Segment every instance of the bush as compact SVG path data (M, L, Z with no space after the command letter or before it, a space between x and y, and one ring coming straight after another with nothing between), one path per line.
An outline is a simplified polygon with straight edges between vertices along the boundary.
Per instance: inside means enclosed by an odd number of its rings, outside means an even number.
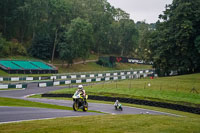
M17 55L27 55L27 52L23 45L19 43L15 42L7 41L5 38L4 39L0 33L0 57L3 57Z
M110 58L104 58L106 57L102 58L99 58L99 59L96 63L102 66L107 67L115 67L117 65L115 63L111 63L109 59Z

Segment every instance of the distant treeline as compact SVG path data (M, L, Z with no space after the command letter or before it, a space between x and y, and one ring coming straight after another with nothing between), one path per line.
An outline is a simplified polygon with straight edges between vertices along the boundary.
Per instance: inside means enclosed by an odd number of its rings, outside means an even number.
M172 70L176 70L179 72L192 72L199 71L200 65L200 1L198 0L173 0L172 4L166 6L165 12L158 17L163 21L159 21L155 24L146 24L145 21L136 23L129 18L129 14L119 8L115 8L108 3L107 0L0 0L0 57L18 55L28 55L42 59L51 60L58 58L71 64L75 58L81 58L84 60L88 59L90 53L106 54L113 55L139 58L145 61L152 61L154 62L153 66L162 74L168 74Z
M91 51L98 53L130 55L137 46L137 44L139 35L133 20L129 19L129 14L120 9L112 7L106 0L0 0L0 31L5 39L13 41L17 45L23 44L23 47L26 47L26 52L22 53L25 54L28 52L32 56L43 59L48 59L55 57L65 60L69 63L72 63L74 58L80 57L81 58L86 59ZM11 54L9 51L6 52Z

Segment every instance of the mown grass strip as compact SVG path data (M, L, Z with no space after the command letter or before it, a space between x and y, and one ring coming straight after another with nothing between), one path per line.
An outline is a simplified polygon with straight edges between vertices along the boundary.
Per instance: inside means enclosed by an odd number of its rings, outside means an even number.
M16 133L20 132L39 133L47 132L50 133L72 133L76 132L87 133L89 132L94 133L117 133L128 132L147 133L164 132L169 133L167 132L185 133L189 133L193 132L196 133L200 131L199 122L200 124L200 119L196 118L180 117L176 117L156 115L104 115L102 116L90 116L66 118L60 118L49 120L41 120L25 122L16 123L8 124L4 124L0 125L0 129L1 133L11 133L9 132Z
M0 97L0 106L14 106L29 107L33 107L46 108L57 109L68 110L72 110L72 108L70 107L61 106L49 104L42 103L29 101L25 100L10 98Z

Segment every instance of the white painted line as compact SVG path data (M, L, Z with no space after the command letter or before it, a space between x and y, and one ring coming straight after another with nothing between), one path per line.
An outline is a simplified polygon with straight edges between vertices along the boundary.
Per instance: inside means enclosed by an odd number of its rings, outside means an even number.
M4 124L13 123L26 122L30 121L43 120L49 120L58 118L62 118L75 117L85 117L83 116L67 116L63 117L56 117L48 118L34 119L24 120L14 121L4 122L0 122L0 124Z
M173 114L159 111L152 110L150 109L146 109L134 107L126 106L122 106L125 107L137 109L143 110L147 112L150 111L156 112L159 113L163 113L163 114L175 116L180 117L184 117L184 116ZM158 106L158 108L159 108L159 107Z
M2 90L0 88L0 91L12 91L21 90L25 90L25 88L21 88L23 89L14 89Z
M27 98L31 96L35 95L37 94L31 94L23 96L23 98Z

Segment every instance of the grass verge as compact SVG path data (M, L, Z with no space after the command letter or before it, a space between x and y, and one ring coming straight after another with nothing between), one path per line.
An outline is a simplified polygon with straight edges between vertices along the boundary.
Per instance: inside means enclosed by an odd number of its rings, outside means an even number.
M43 120L24 122L8 124L4 124L0 125L0 129L1 133L11 133L9 132L16 133L20 132L39 133L47 132L50 133L81 133L86 133L90 132L101 133L120 133L124 132L151 133L159 132L166 133L172 132L181 133L186 133L190 132L197 133L200 131L200 126L199 128L200 118L178 117L167 116L153 115L104 115L102 116L90 116L66 118L60 118L49 120Z
M198 91L200 91L200 82L198 82L200 79L200 74L193 74L189 75L179 76L169 77L157 78L153 79L153 80L148 78L142 79L131 80L117 81L110 83L96 85L84 87L88 95L110 96L113 97L124 97L140 99L155 101L171 103L184 105L196 107L200 107L200 94L192 92L192 88L194 88ZM51 92L51 93L60 94L69 93L67 94L72 94L75 92L76 88L66 88L68 89L63 89Z
M10 98L0 97L0 106L15 106L28 107L32 107L47 108L55 109L70 110L74 110L70 107L68 107L55 105L42 103L29 101L25 100Z

